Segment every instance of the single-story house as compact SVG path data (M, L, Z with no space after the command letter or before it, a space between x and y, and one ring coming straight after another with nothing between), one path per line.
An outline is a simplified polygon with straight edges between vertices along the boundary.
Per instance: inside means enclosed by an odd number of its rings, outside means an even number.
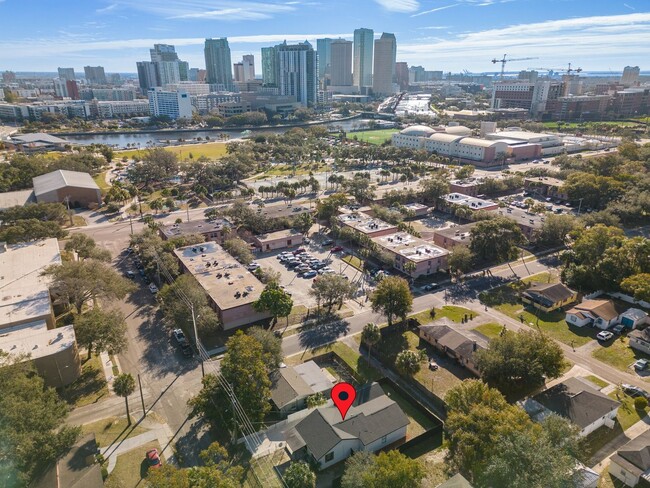
M293 246L300 246L303 242L303 234L293 229L288 229L262 235L253 236L253 243L258 250L264 252L268 252Z
M595 299L593 300L586 300L579 304L574 305L566 314L566 321L571 324L580 327L587 325L593 326L605 330L619 322L619 313L613 301L604 299Z
M104 486L100 464L96 462L96 456L99 452L94 434L89 434L80 438L65 455L56 461L37 481L32 484L30 488L100 488Z
M437 488L472 488L472 486L462 474L458 473L446 481L436 487Z
M595 388L590 382L578 377L572 377L524 401L522 406L534 421L541 421L548 416L554 413L568 419L581 429L580 435L584 437L601 427L606 426L610 429L614 427L620 402L612 399Z
M356 398L343 421L339 411L330 400L326 405L313 409L305 409L292 414L287 419L273 425L266 430L249 439L246 444L254 457L260 457L281 449L285 450L293 460L305 460L316 463L321 470L343 461L357 451L374 452L396 446L404 442L409 420L397 403L386 395L379 384L374 383L369 386L358 390Z
M475 341L466 336L462 333L454 329L453 324L447 323L445 325L446 320L440 320L433 324L419 326L419 337L424 340L443 353L452 358L457 360L460 364L479 377L480 373L474 361L474 355L476 351L484 348Z
M576 301L578 296L577 292L570 289L561 283L550 283L548 284L540 284L534 285L522 293L521 297L523 302L545 312L551 312Z
M648 314L644 311L640 309L635 308L631 308L624 312L620 316L620 323L630 330L637 329L639 325L648 324Z
M650 327L643 330L636 329L629 333L628 337L630 347L637 350L645 353L650 355Z
M88 173L64 170L58 170L42 175L33 178L34 193L37 202L56 203L65 203L71 207L86 207L92 204L100 205L102 201L100 189L93 179Z
M630 487L634 487L642 480L650 484L650 429L636 438L631 440L617 451L610 459L609 473Z
M271 375L271 401L280 412L287 413L305 408L307 398L313 394L322 393L327 398L332 387L336 381L325 369L321 368L312 360L299 365L280 368Z

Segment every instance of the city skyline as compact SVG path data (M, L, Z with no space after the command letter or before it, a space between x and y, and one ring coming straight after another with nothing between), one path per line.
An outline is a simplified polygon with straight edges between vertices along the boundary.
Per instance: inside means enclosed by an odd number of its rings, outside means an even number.
M255 72L261 73L261 48L286 42L293 43L308 41L315 46L318 38L342 38L352 41L354 29L366 27L374 30L376 40L384 32L393 32L398 40L397 61L425 66L427 70L490 72L499 70L489 61L506 53L511 57L538 57L536 61L514 63L505 68L514 71L535 66L561 68L570 62L588 71L621 71L625 65L641 65L650 55L650 46L641 40L650 37L650 13L647 5L638 0L614 5L601 0L590 2L588 13L582 1L552 0L544 3L527 0L420 0L365 0L354 3L298 1L280 2L232 0L227 2L199 0L190 3L174 0L161 4L148 0L136 2L132 0L91 1L68 8L73 2L62 0L55 9L48 1L36 0L28 6L14 0L0 1L0 15L13 20L5 25L0 36L0 70L56 72L57 66L73 66L78 73L85 66L103 65L107 72L135 73L136 61L143 60L143 50L157 44L174 44L180 58L189 62L191 68L204 68L203 46L206 38L228 37L233 60L248 54L255 55ZM32 15L35 10L47 13L39 20ZM346 8L346 15L341 15L341 8Z

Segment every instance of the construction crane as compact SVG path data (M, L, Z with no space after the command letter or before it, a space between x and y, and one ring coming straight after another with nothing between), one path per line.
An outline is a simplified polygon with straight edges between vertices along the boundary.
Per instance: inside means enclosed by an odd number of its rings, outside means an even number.
M568 63L568 68L563 69L563 68L558 69L554 68L530 68L528 69L542 70L550 72L565 72L569 75L574 72L579 74L582 70L582 68L577 68L573 69L571 66L571 63Z
M490 61L494 64L499 63L501 63L501 68L500 79L503 80L505 65L507 62L516 61L522 61L527 60L538 59L537 57L515 58L506 59L507 54L504 54L502 59L499 59L495 58Z

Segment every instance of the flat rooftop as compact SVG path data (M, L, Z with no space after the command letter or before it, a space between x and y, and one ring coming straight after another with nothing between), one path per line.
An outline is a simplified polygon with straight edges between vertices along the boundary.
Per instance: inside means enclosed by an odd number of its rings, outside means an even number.
M470 235L472 228L476 226L478 222L474 222L469 224L459 225L454 226L443 229L435 229L434 234L444 237L448 239L459 241L467 241L470 239Z
M283 203L283 204L266 205L260 209L257 205L251 204L250 208L254 211L263 216L270 219L297 216L303 213L315 213L315 206L311 210L308 205L301 205L297 204L290 207Z
M258 300L264 287L262 283L240 263L220 246L213 242L208 242L197 245L183 247L175 250L174 254L179 258L183 265L197 280L221 311L246 305Z
M340 222L356 230L365 234L377 232L382 230L393 229L397 230L396 226L375 218L372 218L366 214L358 212L354 212L352 213L343 214L339 216Z
M46 266L62 263L57 239L53 238L34 242L8 246L7 250L0 254L0 328L9 326L13 323L39 319L50 313L49 279L40 275Z
M448 251L420 238L417 238L405 232L400 232L393 234L384 236L373 239L373 242L377 243L380 247L402 256L411 261L418 262L447 255L450 253Z
M444 196L445 201L451 204L455 204L464 206L469 208L473 210L479 210L483 209L497 205L495 202L465 195L458 193L451 193Z
M545 177L531 177L525 178L524 182L539 183L545 185L551 186L562 187L565 183L564 181L556 178L544 176Z
M221 218L212 221L202 220L178 223L162 226L159 230L168 238L191 234L203 234L222 230L226 227L232 227L232 224L226 219Z
M69 348L75 344L75 336L73 324L66 326L53 329L48 329L45 321L41 320L31 323L21 325L0 330L0 350L12 355L29 355L31 359L36 359L54 354Z
M430 208L428 206L420 203L415 202L403 205L406 209L415 210L419 210L426 209Z
M294 236L303 236L300 232L294 229L287 229L274 232L261 235L255 236L254 239L261 243L267 242L271 242L276 240Z

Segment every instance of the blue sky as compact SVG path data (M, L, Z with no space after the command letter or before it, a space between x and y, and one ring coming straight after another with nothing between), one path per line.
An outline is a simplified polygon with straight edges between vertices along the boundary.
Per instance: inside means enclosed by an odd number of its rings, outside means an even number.
M280 42L339 36L350 38L354 29L360 27L373 28L377 36L383 31L395 33L398 43L398 60L433 70L483 72L496 70L490 60L507 53L510 58L535 57L539 59L510 63L506 69L517 70L532 67L562 68L569 62L588 71L621 71L625 65L638 65L644 70L650 57L650 2L646 0L430 0L65 0L0 0L0 70L31 71L55 71L58 66L72 67L81 72L84 65L102 65L110 72L135 72L135 61L149 59L148 49L156 42L175 44L180 57L195 67L204 68L203 41L205 37L229 37L234 63L247 53L254 53L259 72L260 48Z

